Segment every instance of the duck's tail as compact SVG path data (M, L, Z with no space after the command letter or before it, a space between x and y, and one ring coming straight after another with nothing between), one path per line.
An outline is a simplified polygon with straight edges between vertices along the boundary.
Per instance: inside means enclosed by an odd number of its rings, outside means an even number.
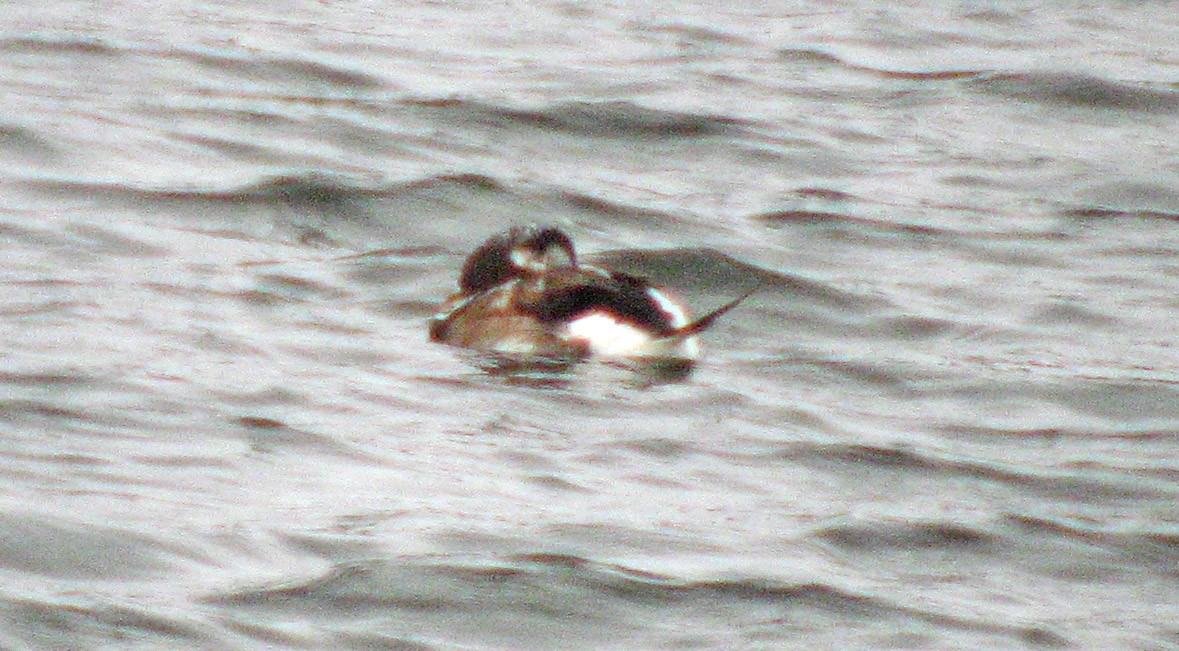
M670 338L683 339L702 332L713 325L719 318L727 313L761 288L760 284L748 290L741 295L716 309L684 326L678 328L669 335Z

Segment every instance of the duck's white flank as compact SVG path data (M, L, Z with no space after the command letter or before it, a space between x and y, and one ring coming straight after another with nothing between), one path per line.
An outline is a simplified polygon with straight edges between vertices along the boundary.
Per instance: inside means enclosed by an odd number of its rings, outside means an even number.
M604 357L672 358L694 360L700 356L700 345L696 335L661 337L619 318L605 310L594 310L576 318L565 325L564 334L567 339L588 345L592 355ZM646 291L650 297L669 318L672 328L681 328L689 324L689 319L684 309L657 289L650 288Z

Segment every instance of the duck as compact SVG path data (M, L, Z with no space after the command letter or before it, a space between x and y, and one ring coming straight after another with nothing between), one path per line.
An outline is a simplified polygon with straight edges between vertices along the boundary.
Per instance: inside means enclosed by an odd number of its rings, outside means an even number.
M513 227L490 237L467 257L459 274L458 291L444 301L429 322L429 340L492 354L522 358L634 360L691 364L701 356L699 335L753 292L745 294L702 317L693 319L690 310L667 291L641 277L580 262L570 236L552 225L529 225Z

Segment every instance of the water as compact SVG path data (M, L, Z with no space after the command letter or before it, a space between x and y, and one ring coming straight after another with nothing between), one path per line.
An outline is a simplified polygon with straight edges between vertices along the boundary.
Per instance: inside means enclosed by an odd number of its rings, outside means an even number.
M1174 324L1179 313L1179 17L1169 3L717 3L409 3L227 2L8 2L0 21L0 647L7 649L818 649L1179 648L1179 363ZM453 288L464 254L505 225L539 220L562 225L588 257L659 279L703 313L756 284L762 289L707 334L708 357L686 382L645 387L606 365L584 365L558 383L485 373L458 351L426 342L426 317Z

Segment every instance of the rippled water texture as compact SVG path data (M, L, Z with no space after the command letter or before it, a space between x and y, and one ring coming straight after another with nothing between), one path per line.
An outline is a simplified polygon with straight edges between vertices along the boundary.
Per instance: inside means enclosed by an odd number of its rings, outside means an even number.
M1179 51L1179 15L1172 3L596 3L80 2L16 0L0 11L0 641L3 649L1179 649ZM485 372L469 354L426 341L426 317L454 287L463 256L492 232L529 220L560 224L590 260L654 277L703 314L755 285L761 289L706 334L707 358L685 382L647 386L608 364L583 364L556 381Z

